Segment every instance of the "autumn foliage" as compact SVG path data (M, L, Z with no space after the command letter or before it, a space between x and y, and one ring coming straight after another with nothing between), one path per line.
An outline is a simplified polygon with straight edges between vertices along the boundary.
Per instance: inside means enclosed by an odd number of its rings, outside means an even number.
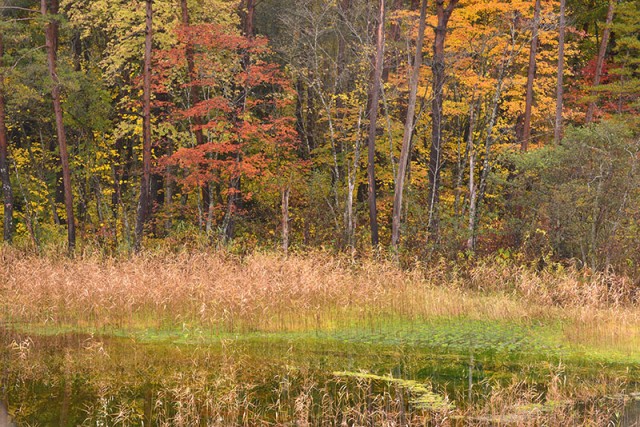
M283 0L276 2L216 0L154 0L152 18L140 3L65 0L60 2L45 1L44 20L59 27L55 57L58 88L38 47L46 44L44 27L30 15L42 12L33 5L2 10L2 129L3 235L21 245L40 249L61 244L61 231L77 222L81 248L95 245L108 252L194 241L246 251L261 247L295 248L329 247L354 254L390 253L395 259L432 261L441 257L465 258L494 253L524 262L578 261L585 268L638 272L640 261L633 238L639 216L638 183L638 3L630 0L510 0L364 1ZM64 130L68 143L71 186L65 191L58 133ZM151 90L143 88L145 47L151 48ZM138 221L139 204L149 196L149 221ZM60 89L60 105L54 117L50 95ZM569 205L577 215L561 215ZM143 107L149 95L151 111ZM566 166L580 161L580 169Z
M277 64L269 62L270 51L267 40L261 37L252 39L233 33L233 29L214 24L201 24L180 28L177 35L179 43L174 49L158 52L158 66L157 89L169 95L173 91L196 91L206 95L195 104L184 104L182 99L176 99L164 106L175 125L184 123L192 132L203 132L204 140L201 144L187 143L161 159L160 164L166 169L174 166L172 178L187 190L212 184L224 186L233 180L273 177L277 168L280 175L286 175L288 169L299 167L295 162L298 139L294 126L294 118L289 114L294 98L291 85ZM188 75L185 45L193 50L193 75ZM227 187L226 192L239 191Z

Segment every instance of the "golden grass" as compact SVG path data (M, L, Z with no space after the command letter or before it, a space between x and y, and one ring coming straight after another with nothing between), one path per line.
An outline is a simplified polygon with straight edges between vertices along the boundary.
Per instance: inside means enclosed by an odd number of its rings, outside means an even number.
M4 247L0 252L0 307L2 318L8 322L99 327L185 325L211 327L223 331L285 331L329 328L356 323L364 325L373 319L389 316L410 319L448 318L464 316L472 319L518 321L545 320L571 320L566 339L582 340L584 333L614 341L618 338L635 343L640 329L640 312L637 308L637 291L629 279L608 274L586 273L570 269L537 272L525 267L483 262L462 269L443 263L428 267L400 268L393 262L350 259L318 252L285 258L275 253L256 253L240 258L223 252L201 253L158 253L123 259L87 256L74 259L35 256Z

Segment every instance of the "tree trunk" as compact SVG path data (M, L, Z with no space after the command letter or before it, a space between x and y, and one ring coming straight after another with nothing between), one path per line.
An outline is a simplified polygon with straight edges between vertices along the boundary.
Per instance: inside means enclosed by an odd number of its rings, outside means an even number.
M379 244L379 238L377 218L376 193L375 164L375 143L377 127L377 120L379 105L379 100L381 89L381 83L384 59L384 30L386 14L385 0L379 0L379 14L376 35L376 54L374 66L370 96L370 102L369 117L370 121L368 139L368 195L369 211L371 234L371 241L373 248L377 248Z
M256 0L246 0L247 9L246 14L243 18L243 25L244 33L247 38L252 39L255 37L255 16Z
M5 117L4 74L0 74L0 177L3 193L4 216L3 227L3 237L5 242L11 242L13 229L13 195L9 172L8 157L8 141L7 130L5 122ZM0 32L0 72L4 66L3 61L4 52L3 36Z
M566 0L560 0L560 18L559 27L558 62L557 87L557 95L556 114L554 134L554 142L559 145L562 139L563 127L563 98L564 94L563 83L564 79L563 78L565 58L565 47L566 21L565 14Z
M152 52L153 30L152 26L153 20L152 0L146 0L146 19L145 42L144 64L143 75L143 171L141 180L140 193L137 212L135 231L135 251L140 252L144 231L144 227L149 215L149 209L151 165L151 58Z
M214 187L214 183L209 183L207 191L208 196L206 203L204 205L207 209L206 223L205 230L206 234L210 239L213 235L213 221L215 210L215 201L213 195Z
M70 253L74 253L76 242L76 235L73 205L73 194L65 129L63 121L63 114L60 97L61 89L57 73L56 55L58 28L58 23L52 19L47 22L45 34L49 73L52 80L52 87L51 92L55 117L58 142L62 169L64 192L64 199L67 217L68 245L68 249ZM46 0L41 0L41 14L47 19L49 13ZM58 13L58 4L57 0L52 0L50 13L54 15Z
M235 234L235 216L238 209L237 203L240 199L241 185L241 174L236 170L237 176L232 177L229 183L226 212L223 220L222 231L222 240L225 244L234 238ZM249 41L255 39L255 12L256 0L246 0L246 11L240 9L239 14L241 18L244 35ZM239 102L241 113L236 119L240 122L242 116L246 109L246 104L248 88L245 88ZM251 58L248 50L244 52L242 60L242 66L244 71L249 70ZM239 147L236 156L236 168L240 163L242 154Z
M432 123L432 141L429 160L429 195L428 234L437 241L438 237L438 214L440 175L442 152L442 125L443 91L445 79L445 60L444 49L448 22L452 12L459 0L449 0L448 7L444 7L445 0L436 0L436 10L438 21L435 31L435 38L433 47L434 55L432 64L433 82Z
M477 89L477 85L474 85L470 105L469 120L465 135L463 139L465 142L464 154L461 145L458 142L457 164L456 169L457 169L455 185L453 187L455 191L454 198L453 214L457 218L455 226L457 231L459 231L460 224L458 220L466 214L466 207L460 202L466 198L462 193L463 182L467 167L472 159L475 161L474 140L474 136L476 121L476 111L479 110L481 103L481 96L476 97ZM469 167L469 171L474 171L473 167Z
M338 34L337 41L338 46L337 47L336 72L336 78L339 79L344 71L347 58L347 42L345 36L342 34ZM352 0L339 0L339 9L340 19L337 24L344 28L348 28L350 23L348 22L352 5ZM338 98L336 102L341 104L342 100Z
M295 110L296 124L296 129L301 142L300 149L300 157L305 160L310 160L313 144L313 136L312 115L310 105L312 102L310 98L311 94L311 88L305 86L302 78L298 78L295 83L296 95L296 106ZM307 99L305 107L305 95Z
M385 83L389 81L389 76L392 70L397 70L399 64L401 63L403 56L398 47L402 45L400 40L401 30L400 20L396 20L391 21L389 32L389 40L391 44L391 55L387 55L388 59L384 65L382 76L382 78ZM402 10L404 7L404 0L393 0L391 7L391 13ZM385 110L387 109L385 104Z
M357 131L357 136L354 147L354 156L352 165L348 166L347 187L347 193L345 207L346 237L346 242L350 249L355 250L355 236L356 224L354 210L354 194L356 186L358 172L360 163L361 136L361 129L363 112L361 108L358 114Z
M405 178L410 156L410 152L411 142L415 126L415 115L417 96L417 89L423 57L423 46L426 23L426 16L427 0L422 0L419 25L418 36L412 74L409 83L409 96L407 112L404 129L403 139L394 192L394 199L392 219L392 232L391 243L394 250L397 250L397 246L400 238L400 228L402 209L402 203Z
M289 203L291 187L288 185L282 189L282 201L281 205L282 219L282 248L285 255L288 255L289 241Z
M527 152L531 136L531 122L533 98L533 87L536 71L536 57L538 45L538 31L540 19L541 0L536 0L535 4L534 19L533 24L528 73L526 93L525 110L523 136L521 143L521 151Z
M610 0L605 26L597 59L595 72L593 86L594 88L600 85L604 63L611 31L611 26L613 19L615 7L615 0ZM585 119L586 123L592 123L596 105L596 100L590 102L588 108Z
M190 90L190 105L195 106L202 101L202 90L200 86L192 84L193 80L197 80L195 68L195 61L193 44L192 40L193 34L190 28L190 16L188 8L187 0L180 0L181 16L181 24L186 31L185 50L185 56L187 64L187 80ZM202 126L205 122L201 116L195 115L193 118L193 131L196 141L196 145L201 147L205 142L205 138ZM200 187L200 196L202 200L202 206L207 209L212 203L208 183L202 183ZM207 225L204 229L209 230L209 217L207 217Z
M476 106L472 104L470 111L469 133L467 139L467 150L469 157L469 225L468 229L469 233L469 237L467 243L467 250L474 250L475 246L475 224L477 201L477 187L475 181L476 153L473 137L475 131L476 117ZM478 101L478 108L481 102Z
M227 243L233 239L235 235L235 218L239 196L241 185L241 180L239 176L231 179L228 190L226 211L222 226L222 234L221 236L223 243Z
M164 205L166 218L165 225L165 233L169 233L172 227L173 209L173 199L175 192L175 183L174 178L176 166L167 166L164 179ZM170 157L174 152L174 147L172 139L167 139L167 156Z
M516 55L513 45L509 58L502 63L498 76L496 88L491 104L491 111L485 141L485 150L479 184L473 187L470 197L469 216L469 238L467 245L469 250L475 250L477 236L476 235L478 220L480 216L480 205L483 201L488 181L489 174L491 170L491 152L494 141L493 131L498 117L498 112L503 89L505 76L506 72L513 62ZM475 157L471 159L474 164L469 167L475 169Z
M191 38L192 34L189 28L190 24L190 17L188 9L187 0L180 0L181 14L181 22L183 27L187 33L185 49L185 54L187 65L187 70L188 74L187 79L190 84L195 78L195 65L193 45ZM201 127L203 123L202 118L198 116L194 116L194 133L197 145L202 145L204 142L204 135ZM190 103L193 107L202 101L200 86L191 85L190 90L190 95L191 101Z

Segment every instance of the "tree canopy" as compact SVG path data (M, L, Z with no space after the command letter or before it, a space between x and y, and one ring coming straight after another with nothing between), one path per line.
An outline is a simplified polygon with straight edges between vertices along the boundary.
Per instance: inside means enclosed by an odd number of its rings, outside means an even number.
M4 240L37 249L74 247L69 230L77 225L78 248L96 248L109 253L133 250L139 230L142 248L157 245L224 245L239 251L257 247L322 247L361 253L387 251L406 260L498 253L530 260L573 259L590 268L638 271L637 227L640 223L639 138L640 82L640 4L632 0L436 0L424 3L416 0L299 0L153 0L6 0L0 8L0 174L2 179ZM145 85L145 57L149 62L149 85ZM148 214L140 217L139 206L148 202Z

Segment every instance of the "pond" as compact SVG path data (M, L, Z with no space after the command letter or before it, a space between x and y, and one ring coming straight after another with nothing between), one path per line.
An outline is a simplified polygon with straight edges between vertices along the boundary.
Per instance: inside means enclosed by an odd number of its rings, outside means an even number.
M549 327L460 320L392 323L366 328L345 328L341 330L276 333L244 332L226 333L198 330L162 330L35 333L15 326L0 331L0 362L0 425L59 426L171 425L180 426L222 426L287 425L310 426L449 425L640 425L640 368L635 359L622 357L606 359L571 348L549 337Z

